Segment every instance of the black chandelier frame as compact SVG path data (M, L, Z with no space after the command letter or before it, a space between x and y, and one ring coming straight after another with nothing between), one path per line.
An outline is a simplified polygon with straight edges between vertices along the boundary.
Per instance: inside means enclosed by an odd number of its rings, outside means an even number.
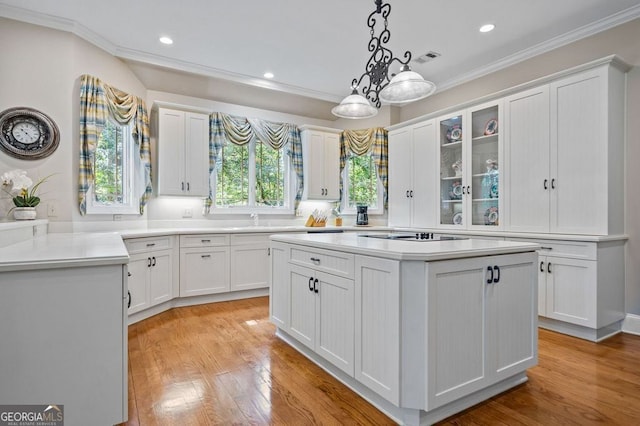
M391 7L389 3L382 4L382 0L375 0L376 9L369 16L367 20L367 24L370 29L371 38L368 44L368 51L372 52L370 57L366 64L364 73L358 78L353 78L351 86L355 94L364 80L365 84L362 88L363 96L379 109L381 105L379 94L390 82L389 69L392 64L396 62L402 65L401 71L409 69L408 65L412 57L411 51L406 51L403 56L404 60L394 57L390 49L385 46L388 42L391 36L388 26L388 17L391 11ZM377 37L375 34L375 28L378 21L378 14L384 21L384 29Z

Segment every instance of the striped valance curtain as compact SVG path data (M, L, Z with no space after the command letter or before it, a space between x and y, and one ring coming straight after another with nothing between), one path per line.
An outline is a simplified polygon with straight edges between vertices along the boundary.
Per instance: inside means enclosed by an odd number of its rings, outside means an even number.
M205 213L209 212L213 199L212 195L213 187L211 183L216 171L216 165L223 147L228 142L238 145L243 145L248 143L254 138L268 145L274 149L282 149L286 147L292 167L297 176L298 186L295 201L295 209L302 198L303 186L302 143L298 126L288 123L278 123L259 119L234 116L219 112L215 112L210 115L209 169L210 175L210 185L209 198L205 200Z
M152 191L149 130L149 119L145 103L141 98L128 94L105 83L96 77L85 74L81 76L80 93L80 149L78 198L81 216L86 214L86 195L94 181L94 161L98 140L105 126L109 116L122 125L131 125L133 138L138 149L138 154L134 160L136 173L142 178L137 180L136 194L139 198L140 215L142 214Z
M371 155L376 166L378 176L382 183L384 193L383 197L384 207L387 208L388 200L388 132L382 127L357 130L345 130L341 133L340 144L340 193L342 199L343 185L342 173L346 165L349 156L353 155L358 156L367 155Z

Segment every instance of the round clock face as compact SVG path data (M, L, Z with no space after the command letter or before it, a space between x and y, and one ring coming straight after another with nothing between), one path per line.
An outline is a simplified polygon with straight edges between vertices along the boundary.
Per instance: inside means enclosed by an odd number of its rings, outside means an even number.
M0 150L14 157L22 159L37 159L46 157L55 151L59 143L59 132L58 128L51 118L39 111L31 108L21 107L16 108L11 108L4 111L0 112Z

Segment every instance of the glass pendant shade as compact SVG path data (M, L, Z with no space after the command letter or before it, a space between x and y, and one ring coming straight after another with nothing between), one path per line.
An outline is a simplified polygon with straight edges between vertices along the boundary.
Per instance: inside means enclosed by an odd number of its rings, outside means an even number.
M387 86L382 89L379 96L382 101L393 104L398 103L412 102L426 97L432 94L436 89L435 84L426 80L419 74L411 70L407 67L403 67L402 71L393 77Z
M352 119L360 119L374 117L378 112L377 108L371 105L369 101L354 89L351 95L344 98L341 103L331 110L332 114L338 117Z

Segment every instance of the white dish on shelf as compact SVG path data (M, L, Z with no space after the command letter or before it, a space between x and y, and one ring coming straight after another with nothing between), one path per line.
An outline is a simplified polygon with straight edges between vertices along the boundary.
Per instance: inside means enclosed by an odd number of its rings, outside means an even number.
M458 213L454 214L452 221L454 225L462 225L463 219L462 212L456 212Z

